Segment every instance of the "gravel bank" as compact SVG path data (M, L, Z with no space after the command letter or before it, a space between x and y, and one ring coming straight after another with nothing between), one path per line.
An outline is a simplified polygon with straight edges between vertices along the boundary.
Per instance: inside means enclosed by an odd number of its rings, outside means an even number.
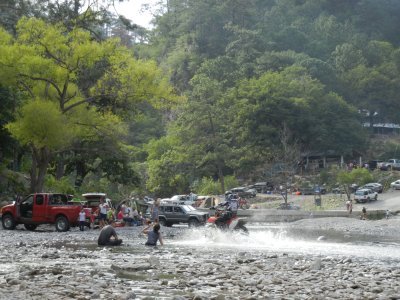
M124 241L124 246L115 248L97 247L96 242L99 230L81 232L75 229L66 233L57 233L50 227L40 231L31 232L21 229L13 231L0 230L0 299L164 299L372 299L400 299L400 260L365 259L351 256L343 256L289 253L274 251L251 249L247 251L215 247L209 248L183 246L176 242L183 238L188 228L162 228L168 245L157 249L150 249L144 246L144 237L139 237L140 227L124 228L118 231ZM332 230L345 233L360 233L370 235L382 235L400 239L400 219L394 219L375 221L366 221L344 218L326 218L320 219L304 220L284 225L288 228L292 226L300 227L306 230Z

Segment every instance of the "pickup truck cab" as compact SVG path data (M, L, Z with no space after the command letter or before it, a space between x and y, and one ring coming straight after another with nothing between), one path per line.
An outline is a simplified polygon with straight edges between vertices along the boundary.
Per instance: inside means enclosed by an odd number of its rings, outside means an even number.
M70 226L74 226L78 224L78 217L82 207L81 205L76 205L69 203L69 196L65 194L43 193L35 193L23 198L17 199L14 203L7 205L2 208L2 224L4 229L9 230L13 230L19 224L24 224L25 228L29 230L35 230L39 224L54 224L57 231L61 232L69 230Z
M380 165L380 169L383 170L400 170L400 159L390 159L385 162L382 162Z

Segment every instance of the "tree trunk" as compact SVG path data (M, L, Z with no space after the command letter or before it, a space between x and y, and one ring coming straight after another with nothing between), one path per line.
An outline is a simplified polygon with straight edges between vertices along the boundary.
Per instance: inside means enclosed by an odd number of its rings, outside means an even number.
M76 171L75 186L76 188L81 186L84 179L88 172L86 166L85 161L77 161L76 164Z
M224 161L219 159L219 153L217 153L218 158L217 159L216 164L218 172L218 177L220 182L221 188L221 192L224 193L225 193L225 187L223 171L222 166ZM212 133L213 137L214 151L218 151L215 149L217 149L216 144L217 136L214 124L210 111L208 111L208 116Z
M220 163L217 163L218 172L219 182L220 180L221 190L222 194L225 193L225 187L223 171Z
M48 166L51 156L50 150L46 147L41 148L37 149L33 146L31 146L32 154L32 163L30 175L31 179L31 183L30 190L32 193L37 192L42 192L44 187L45 175L47 174L47 170Z
M56 169L56 180L60 180L64 175L64 165L65 167L63 153L61 153L57 156Z

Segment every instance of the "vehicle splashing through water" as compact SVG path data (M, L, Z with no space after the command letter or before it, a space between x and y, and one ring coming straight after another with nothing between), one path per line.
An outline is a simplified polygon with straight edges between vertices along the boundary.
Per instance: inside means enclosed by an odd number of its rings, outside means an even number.
M243 251L261 251L279 253L307 254L314 255L337 256L346 256L364 258L372 258L382 260L396 260L400 261L400 243L397 241L380 241L375 238L368 240L362 235L346 235L335 232L304 232L277 226L273 227L265 226L255 226L249 228L249 233L245 234L238 232L216 230L196 229L186 231L180 239L171 242L172 246L177 245L198 248L219 249L228 248Z

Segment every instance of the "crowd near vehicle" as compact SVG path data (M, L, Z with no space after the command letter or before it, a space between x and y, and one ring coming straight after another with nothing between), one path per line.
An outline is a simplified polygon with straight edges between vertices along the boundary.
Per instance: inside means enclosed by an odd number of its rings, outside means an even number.
M376 201L378 198L378 194L377 192L370 189L359 189L355 192L354 196L354 200L358 203L365 203L374 200Z
M203 212L197 209L190 205L185 205L178 202L168 201L161 201L159 208L159 223L163 226L170 227L175 224L187 224L191 227L201 226L205 224L209 216L208 212ZM150 212L146 213L146 217L150 218Z
M112 208L113 206L111 199L107 198L107 195L104 193L86 193L82 194L82 196L84 199L84 203L86 207L91 208L93 213L95 213L99 207L100 201L100 199L104 198L105 200L105 205L106 203L109 208Z
M2 225L4 229L13 230L19 224L23 224L27 230L35 230L39 224L54 224L57 231L63 232L69 230L70 227L78 225L78 217L82 207L79 203L72 203L69 195L64 194L46 193L36 193L30 195L25 198L19 198L11 204L7 205L2 208Z

